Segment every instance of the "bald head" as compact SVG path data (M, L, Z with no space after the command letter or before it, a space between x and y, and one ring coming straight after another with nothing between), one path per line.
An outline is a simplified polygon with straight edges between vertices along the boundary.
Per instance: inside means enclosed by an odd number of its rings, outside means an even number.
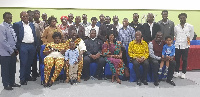
M27 24L28 24L29 16L27 12L26 11L22 11L20 14L21 21L22 21Z
M139 31L136 31L135 36L135 38L137 42L141 42L142 36L142 35L141 31L137 30Z

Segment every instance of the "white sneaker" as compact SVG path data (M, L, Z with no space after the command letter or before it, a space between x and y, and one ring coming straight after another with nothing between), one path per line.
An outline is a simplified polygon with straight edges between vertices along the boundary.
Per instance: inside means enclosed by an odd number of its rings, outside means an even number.
M185 74L183 72L181 75L181 79L185 79Z
M176 72L175 71L173 76L176 78L180 76L180 73Z

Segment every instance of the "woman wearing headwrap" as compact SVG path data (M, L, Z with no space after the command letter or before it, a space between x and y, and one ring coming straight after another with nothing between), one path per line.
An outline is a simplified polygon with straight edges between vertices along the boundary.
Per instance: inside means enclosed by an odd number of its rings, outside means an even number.
M60 17L62 24L59 24L58 26L61 30L63 34L64 35L66 40L68 39L68 29L69 25L67 23L68 17L66 16L61 16L61 19Z
M111 82L113 82L116 80L114 79L116 76L117 83L121 84L121 81L118 76L120 75L123 76L124 72L124 68L125 64L123 62L122 57L122 53L121 49L122 45L120 41L115 41L115 37L113 33L109 33L108 38L109 39L105 42L104 43L102 47L102 55L105 56L106 60L106 61L109 65L112 72L112 78Z

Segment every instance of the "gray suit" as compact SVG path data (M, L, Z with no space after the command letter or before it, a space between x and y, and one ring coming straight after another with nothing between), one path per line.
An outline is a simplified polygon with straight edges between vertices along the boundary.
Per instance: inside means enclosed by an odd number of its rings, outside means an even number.
M13 27L12 29L12 25L4 22L1 24L0 25L0 52L1 58L0 56L1 60L1 73L3 86L5 87L14 85L15 81L16 65L16 56L15 54L11 56L11 54L15 52L17 39L16 40L16 36Z
M11 55L14 51L15 48L16 50L16 44L17 40L16 35L13 28L11 27L13 26L8 24L4 22L1 24L0 25L0 55L3 56L11 56Z
M168 19L168 20L165 25L161 19L158 23L160 25L161 31L163 34L163 40L164 40L166 36L171 36L174 40L174 22Z

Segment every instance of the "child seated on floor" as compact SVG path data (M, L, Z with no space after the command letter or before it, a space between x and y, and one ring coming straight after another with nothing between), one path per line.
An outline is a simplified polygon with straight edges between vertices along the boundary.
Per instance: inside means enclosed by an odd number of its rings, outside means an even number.
M69 42L70 49L68 49L65 53L66 68L67 67L69 66L69 72L70 84L73 85L75 83L77 83L77 77L78 63L78 59L79 53L78 49L76 49L75 43L72 41Z
M165 36L165 40L166 44L163 46L162 55L162 59L160 65L159 71L158 74L161 74L162 72L162 68L164 64L165 61L166 63L166 68L164 74L165 75L167 75L168 71L169 63L169 61L173 59L175 55L175 47L172 43L173 41L171 36L167 36L166 38Z

